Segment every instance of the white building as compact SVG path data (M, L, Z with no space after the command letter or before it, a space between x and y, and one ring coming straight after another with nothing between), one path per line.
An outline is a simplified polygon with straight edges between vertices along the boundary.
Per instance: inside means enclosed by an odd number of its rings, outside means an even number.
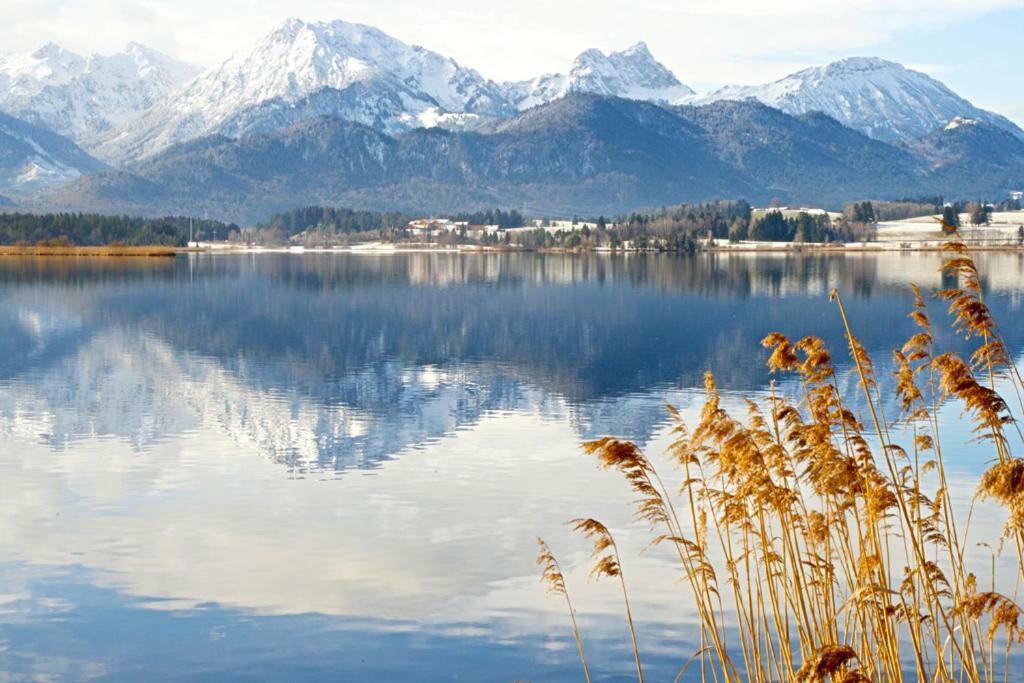
M546 220L534 219L532 227L527 229L536 229L540 228L550 233L565 232L572 232L581 230L585 227L592 231L597 229L597 222L578 221L574 223L572 220ZM605 226L610 228L615 226L609 223Z
M773 212L778 212L782 214L784 218L794 218L803 213L813 216L827 215L833 220L837 220L842 217L842 213L829 211L823 208L811 207L796 207L783 206L779 207L752 207L752 219L755 220L762 218L768 213Z
M428 235L442 233L458 232L469 229L469 222L461 221L453 221L449 219L433 218L421 218L409 222L407 227L411 234L416 235Z
M494 235L500 238L504 236L505 229L497 225L471 225L468 229L467 235L474 239L479 239L486 235Z

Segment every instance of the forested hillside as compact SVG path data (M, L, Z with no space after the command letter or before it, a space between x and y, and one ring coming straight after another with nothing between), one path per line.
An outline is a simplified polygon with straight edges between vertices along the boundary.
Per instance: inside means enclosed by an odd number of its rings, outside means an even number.
M0 213L0 245L26 244L30 245L65 244L84 246L101 246L115 244L142 245L185 246L190 233L190 219L186 217L149 218L78 213L29 214L25 213ZM239 230L238 226L217 221L193 219L191 228L196 240L227 240L232 233Z

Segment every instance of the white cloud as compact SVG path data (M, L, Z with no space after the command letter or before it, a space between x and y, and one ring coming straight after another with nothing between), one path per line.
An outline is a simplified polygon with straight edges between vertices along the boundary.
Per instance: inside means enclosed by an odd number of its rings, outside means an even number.
M818 0L793 0L771 3L749 0L639 0L628 7L619 0L562 1L522 0L516 3L472 3L465 0L396 0L358 1L294 0L286 4L269 0L225 0L219 3L178 0L14 0L0 29L0 51L29 50L50 39L80 51L113 51L131 39L209 67L257 39L291 14L309 20L343 19L372 24L406 41L445 53L495 79L525 78L564 67L578 52L589 47L620 48L641 39L686 82L760 82L841 54L868 52L906 31L925 36L928 32L993 10L1024 6L1023 0L841 0L823 3Z

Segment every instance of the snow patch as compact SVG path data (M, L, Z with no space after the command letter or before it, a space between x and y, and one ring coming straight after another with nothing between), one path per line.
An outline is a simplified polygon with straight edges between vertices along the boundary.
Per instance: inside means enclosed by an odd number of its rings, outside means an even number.
M980 124L979 120L956 116L945 126L944 130L949 131L957 129L966 126L974 126Z
M26 162L21 171L15 176L14 181L18 186L38 186L59 184L73 180L82 174L77 170L39 157L34 157Z

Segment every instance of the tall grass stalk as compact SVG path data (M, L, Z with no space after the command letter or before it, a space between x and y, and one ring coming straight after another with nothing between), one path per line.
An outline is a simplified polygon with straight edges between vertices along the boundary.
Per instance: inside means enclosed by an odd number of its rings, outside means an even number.
M613 578L618 577L621 586L632 644L635 662L639 683L643 683L644 679L641 657L639 651L638 642L627 590L621 566L621 561L618 547L609 529L599 521L591 518L572 520L574 529L593 541L592 557L596 560L591 575L599 578L603 576Z
M581 635L577 623L575 610L570 599L561 568L556 558L548 545L542 538L538 537L537 542L539 549L536 563L542 567L541 574L541 579L551 593L563 595L571 619L573 632L578 650L586 682L590 683L590 675L587 663Z
M705 405L691 431L676 408L667 406L674 427L668 454L680 470L681 489L670 491L645 453L630 441L607 437L584 444L602 468L619 471L638 496L635 515L656 530L653 543L671 546L700 619L700 648L680 671L699 658L702 680L724 681L898 681L906 679L992 683L1007 677L1011 647L1024 640L1023 612L1014 599L996 591L995 582L985 591L967 563L969 523L957 520L944 461L938 410L948 401L961 401L978 437L992 449L992 464L982 475L976 497L993 500L1009 512L1002 537L987 540L1003 554L1012 554L1024 580L1024 459L1013 456L1009 433L1017 428L1008 405L996 391L1002 380L1021 398L1023 387L1003 336L985 302L977 268L965 244L954 233L942 270L958 278L958 287L935 294L948 303L954 329L976 344L967 360L953 352L938 352L924 295L916 286L910 317L918 330L894 354L895 396L883 396L871 358L858 339L839 292L832 292L862 397L852 404L844 400L830 351L818 336L793 341L778 332L765 337L769 372L795 377L799 391L794 401L776 394L774 381L767 401L746 401L745 415L737 416L723 408L713 375L705 375ZM638 676L643 681L643 670L617 545L607 527L592 518L573 521L594 542L595 574L620 577ZM899 417L888 416L883 405L899 402ZM1007 640L1001 658L995 648L999 636ZM895 437L911 439L904 448Z

